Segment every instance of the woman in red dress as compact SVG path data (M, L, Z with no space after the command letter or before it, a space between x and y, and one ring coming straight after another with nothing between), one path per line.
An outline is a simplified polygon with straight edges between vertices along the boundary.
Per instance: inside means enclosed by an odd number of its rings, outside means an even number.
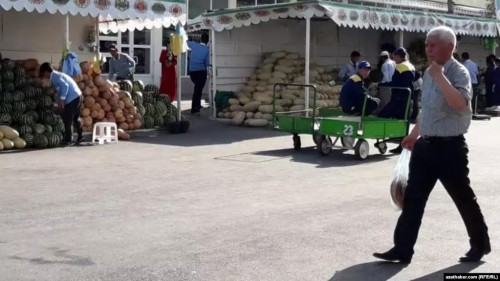
M167 46L166 48L162 50L159 60L162 66L162 71L160 89L160 94L165 94L169 96L171 102L175 101L177 84L176 72L177 58L169 50Z

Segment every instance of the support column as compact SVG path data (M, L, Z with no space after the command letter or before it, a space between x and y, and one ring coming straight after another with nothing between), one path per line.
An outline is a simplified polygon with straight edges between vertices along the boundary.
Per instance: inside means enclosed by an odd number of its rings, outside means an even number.
M305 51L305 84L308 85L310 84L310 42L311 38L310 31L311 18L307 16L306 21L306 33L305 44L306 42ZM306 117L310 116L309 115L309 89L307 86L305 89L305 103Z
M398 38L398 43L399 47L404 47L404 30L403 32L402 30L398 32L399 40Z

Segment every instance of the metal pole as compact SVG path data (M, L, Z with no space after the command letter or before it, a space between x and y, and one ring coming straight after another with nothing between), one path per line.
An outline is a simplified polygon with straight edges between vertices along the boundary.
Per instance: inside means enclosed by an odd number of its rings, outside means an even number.
M399 32L399 47L404 47L404 31L402 30L400 31Z
M310 84L310 77L309 79L310 73L310 29L311 29L310 25L311 21L310 17L306 17L306 36L305 40L306 44L305 49L305 84L308 85ZM309 89L307 86L305 89L305 103L306 117L310 116L309 115L308 113L309 111Z
M215 121L216 117L217 112L216 107L214 100L214 96L216 93L217 88L216 67L217 67L216 60L216 49L215 30L211 28L211 50L212 54L211 63L212 67L211 71L212 71L211 77L212 89L209 89L209 97L210 105L212 113L212 117Z
M65 20L65 46L66 50L68 50L70 49L69 32L69 15L66 15Z
M177 74L177 93L176 97L177 103L177 108L178 112L177 117L177 121L181 122L181 102L182 84L181 73L182 57L182 53L177 56L178 61L177 62L176 70Z

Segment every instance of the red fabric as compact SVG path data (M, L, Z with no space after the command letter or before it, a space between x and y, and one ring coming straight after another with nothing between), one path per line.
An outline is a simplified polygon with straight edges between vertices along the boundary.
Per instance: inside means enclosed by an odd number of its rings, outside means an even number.
M159 61L162 65L162 71L160 89L160 94L167 94L170 98L171 102L175 100L177 84L176 71L177 60L176 56L172 56L172 60L170 61L170 65L168 65L169 61L168 60L168 53L169 53L168 49L164 49L161 53Z

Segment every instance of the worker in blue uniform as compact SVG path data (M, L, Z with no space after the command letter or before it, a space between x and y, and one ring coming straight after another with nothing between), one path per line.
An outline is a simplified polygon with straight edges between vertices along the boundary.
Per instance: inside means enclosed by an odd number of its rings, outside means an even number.
M357 74L351 76L342 87L340 95L339 102L344 113L351 115L361 115L363 108L364 103L366 98L365 116L374 112L379 107L380 100L367 95L363 80L369 76L371 69L369 62L365 61L360 61L357 66Z
M397 63L396 68L391 81L377 84L380 87L388 87L409 88L414 95L414 89L413 82L416 81L416 72L414 67L407 59L407 51L403 48L397 48L393 54L394 59ZM381 110L378 116L384 118L401 119L405 119L406 108L409 96L406 90L393 89L389 103Z
M415 68L408 60L408 56L407 51L401 47L394 50L393 57L397 64L396 69L390 82L380 83L377 85L380 87L386 87L409 88L411 91L411 96L408 96L408 92L406 90L398 89L392 89L391 99L387 105L379 112L377 116L383 118L397 119L409 119L411 112L411 106L407 116L405 116L409 97L415 102L416 98L413 97L417 94L414 89L414 82L418 79ZM397 148L391 150L390 152L398 154L403 150L400 144ZM409 132L410 122L408 120L407 133Z

